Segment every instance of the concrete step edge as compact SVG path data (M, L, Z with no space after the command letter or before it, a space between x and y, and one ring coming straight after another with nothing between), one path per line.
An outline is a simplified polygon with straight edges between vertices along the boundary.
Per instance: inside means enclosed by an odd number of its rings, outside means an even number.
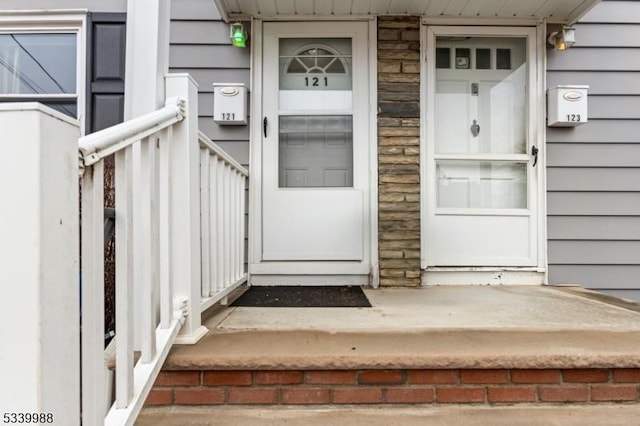
M607 404L589 405L571 404L549 406L519 404L518 406L471 406L467 405L431 406L427 405L415 406L312 406L290 406L261 408L238 406L145 408L135 425L141 426L218 426L249 426L292 425L318 426L337 425L362 426L415 425L445 426L456 425L474 426L495 425L517 425L582 426L587 424L591 426L624 426L640 424L640 407L636 404Z

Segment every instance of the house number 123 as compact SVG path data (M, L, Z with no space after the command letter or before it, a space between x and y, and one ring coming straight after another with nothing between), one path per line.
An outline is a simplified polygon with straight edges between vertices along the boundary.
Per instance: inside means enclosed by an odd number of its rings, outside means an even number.
M568 114L567 117L567 121L570 122L580 122L581 120L581 115L579 114Z

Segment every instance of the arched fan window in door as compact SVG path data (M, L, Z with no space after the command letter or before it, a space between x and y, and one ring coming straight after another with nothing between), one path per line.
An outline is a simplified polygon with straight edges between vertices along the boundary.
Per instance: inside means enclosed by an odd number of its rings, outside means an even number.
M284 39L281 48L281 89L288 90L351 90L351 47L349 39L336 39L314 40L301 45L294 45L295 39Z

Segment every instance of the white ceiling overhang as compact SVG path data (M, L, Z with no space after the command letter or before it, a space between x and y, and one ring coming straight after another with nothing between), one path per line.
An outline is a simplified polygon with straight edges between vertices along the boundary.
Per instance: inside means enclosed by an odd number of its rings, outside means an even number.
M214 0L225 21L244 20L251 18L272 19L304 19L315 18L319 19L395 15L414 15L437 19L486 19L495 22L501 20L539 22L543 20L553 23L574 23L601 0Z

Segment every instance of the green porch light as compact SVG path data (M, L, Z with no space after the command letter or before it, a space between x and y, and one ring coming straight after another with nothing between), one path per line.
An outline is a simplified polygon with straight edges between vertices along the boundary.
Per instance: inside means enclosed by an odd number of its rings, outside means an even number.
M248 39L248 35L241 23L235 23L231 24L230 31L230 38L233 46L238 47L245 48L247 39Z

